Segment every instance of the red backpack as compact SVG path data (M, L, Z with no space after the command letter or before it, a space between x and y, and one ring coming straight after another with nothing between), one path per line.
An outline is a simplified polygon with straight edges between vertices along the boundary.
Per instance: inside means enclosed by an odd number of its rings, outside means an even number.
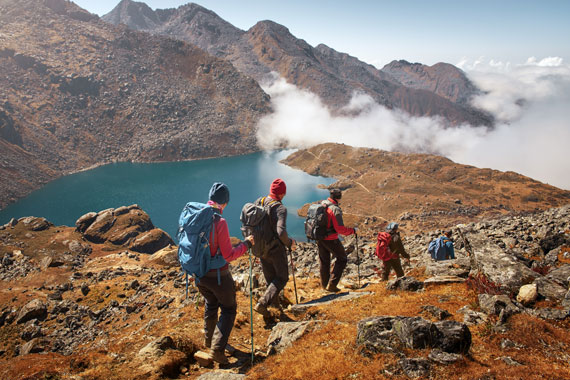
M397 255L392 252L389 247L392 237L390 233L386 232L379 232L377 239L376 256L383 261L387 261L397 257Z

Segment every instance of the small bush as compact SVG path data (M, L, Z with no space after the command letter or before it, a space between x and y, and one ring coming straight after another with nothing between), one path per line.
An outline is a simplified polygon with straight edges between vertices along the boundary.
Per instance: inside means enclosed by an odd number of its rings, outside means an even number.
M496 295L505 293L501 290L501 286L491 281L482 273L479 273L474 276L470 275L469 276L466 281L466 284L468 288L473 290L479 294L487 294Z

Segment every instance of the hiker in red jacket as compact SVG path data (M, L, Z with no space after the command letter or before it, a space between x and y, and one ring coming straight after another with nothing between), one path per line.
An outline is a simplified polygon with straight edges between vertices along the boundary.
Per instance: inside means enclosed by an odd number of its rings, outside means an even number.
M317 241L318 250L320 265L321 286L328 291L335 292L341 291L337 286L341 278L343 271L347 264L347 255L338 235L350 235L356 233L356 228L348 228L344 226L342 212L339 206L339 201L342 197L342 193L340 189L331 189L329 198L323 202L327 207L327 227L329 231L327 236L322 240ZM331 259L331 255L336 259L332 270L332 276L330 269Z
M262 270L267 284L267 288L264 294L255 306L254 310L267 318L270 314L267 308L270 304L277 302L280 291L284 288L288 280L287 249L295 250L295 241L288 236L286 225L287 213L287 209L281 202L286 194L286 185L284 181L278 178L273 181L270 187L270 192L268 196L257 199L255 204L261 206L268 206L269 210L269 218L276 238L272 242L268 249L268 252L263 255L261 259Z
M227 264L221 268L211 270L197 282L197 286L205 301L204 321L205 341L205 346L211 349L210 358L221 364L227 364L228 360L224 353L237 313L236 293L232 276ZM233 247L231 245L227 222L224 218L219 217L214 220L214 229L209 238L210 252L213 257L219 251L227 262L233 261L243 255L254 243L253 236L246 237L244 241ZM209 193L209 200L207 204L211 207L215 208L220 215L229 202L229 189L224 183L214 183ZM222 310L218 321L218 309Z

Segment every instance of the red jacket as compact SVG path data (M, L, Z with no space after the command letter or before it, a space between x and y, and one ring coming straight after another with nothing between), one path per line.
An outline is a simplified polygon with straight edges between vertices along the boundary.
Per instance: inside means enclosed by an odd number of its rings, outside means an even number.
M354 228L349 228L345 227L343 222L342 213L337 201L331 198L326 199L331 205L326 209L328 221L327 222L327 228L333 230L334 232L327 236L324 240L333 240L338 239L338 234L345 235L349 235L354 234Z
M227 222L224 218L221 217L214 221L215 233L212 231L209 238L211 257L215 255L219 248L221 254L228 263L242 256L247 251L248 247L247 243L242 242L234 247L231 244ZM228 268L227 264L219 270L224 270ZM222 210L216 209L221 214ZM210 271L217 271L215 269Z

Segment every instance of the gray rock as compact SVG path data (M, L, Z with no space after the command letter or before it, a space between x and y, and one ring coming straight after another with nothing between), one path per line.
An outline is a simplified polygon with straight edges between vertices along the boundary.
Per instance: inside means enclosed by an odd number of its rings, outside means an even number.
M372 317L361 320L357 326L357 337L356 342L361 352L365 354L386 353L398 353L405 347L392 328L395 317L387 316L379 316L377 317Z
M89 241L95 243L102 243L106 241L104 234L111 229L114 224L116 220L113 213L113 209L109 209L98 213L96 218L83 233L84 237Z
M570 310L564 310L548 308L541 308L539 309L527 309L526 312L531 315L544 319L549 320L563 320L569 317Z
M393 322L393 328L396 334L406 347L414 349L419 349L432 346L433 337L437 336L437 329L434 324L420 317L413 317L409 318L396 318Z
M462 355L454 353L445 352L439 349L432 349L429 354L428 357L430 360L439 364L448 365L452 364L458 361L463 359Z
M429 279L424 280L424 286L436 284L462 283L466 282L466 278L450 275L441 275L443 276L438 276L427 278Z
M520 309L512 302L508 296L504 295L499 295L479 294L478 298L481 309L486 313L490 315L499 315L504 308L510 316L511 315L520 312Z
M212 371L214 372L210 372L203 374L196 379L199 380L245 380L247 375L243 374L238 374L225 371Z
M139 351L138 354L139 357L148 358L158 358L164 355L165 351L168 349L174 349L174 342L172 338L168 336L164 336L153 341L148 344Z
M49 350L49 341L45 338L34 338L20 347L19 354L21 356L27 355L31 353L35 353L44 352Z
M408 377L413 378L428 377L431 367L430 361L424 358L406 358L400 360L398 362L404 372Z
M495 360L501 360L507 364L507 365L514 366L522 366L522 364L520 363L508 356L503 356L505 357L500 357Z
M446 352L455 353L461 353L466 354L470 348L472 340L471 334L469 329L466 324L454 321L442 321L434 323L439 333L436 336L436 341L431 345L437 347Z
M423 283L419 281L412 277L403 276L389 281L388 282L385 289L390 290L397 290L412 291L416 291L423 288Z
M556 282L545 277L540 277L535 279L533 283L537 285L537 290L539 295L549 300L562 301L567 293L567 288L561 286Z
M465 306L456 311L459 313L464 314L464 317L463 322L467 325L473 325L483 323L488 320L487 314L480 312L475 311L470 308L468 307L470 306Z
M451 314L447 311L438 307L431 305L425 305L421 307L422 310L427 313L439 320L443 320L451 316Z
M90 213L85 214L78 219L75 224L76 225L76 229L77 231L82 233L86 231L89 226L94 222L97 217L97 213L93 212L88 212Z
M28 230L33 231L42 231L47 229L52 226L54 225L48 221L44 218L36 217L25 217L19 219L19 222L21 222L25 225Z
M570 282L570 264L565 264L549 272L546 277L547 278L557 283L566 289L568 289L570 285L569 280Z
M570 309L570 291L569 289L565 296L564 300L561 302L561 306L567 309Z
M302 322L280 322L274 327L267 341L268 351L268 355L282 352L287 348L291 346L293 342L297 340L307 332L315 328L321 322L317 321L304 321Z
M137 252L142 253L152 254L170 245L174 245L173 241L167 233L160 229L156 228L149 231L140 234L129 247L132 250Z
M47 308L46 304L42 301L38 299L34 299L24 306L20 311L16 320L17 323L23 323L28 321L34 319L42 320L46 318L47 314Z
M463 278L467 277L471 269L471 263L469 257L463 257L452 260L437 261L431 260L427 261L425 273L430 276L436 277L445 276L454 276Z

